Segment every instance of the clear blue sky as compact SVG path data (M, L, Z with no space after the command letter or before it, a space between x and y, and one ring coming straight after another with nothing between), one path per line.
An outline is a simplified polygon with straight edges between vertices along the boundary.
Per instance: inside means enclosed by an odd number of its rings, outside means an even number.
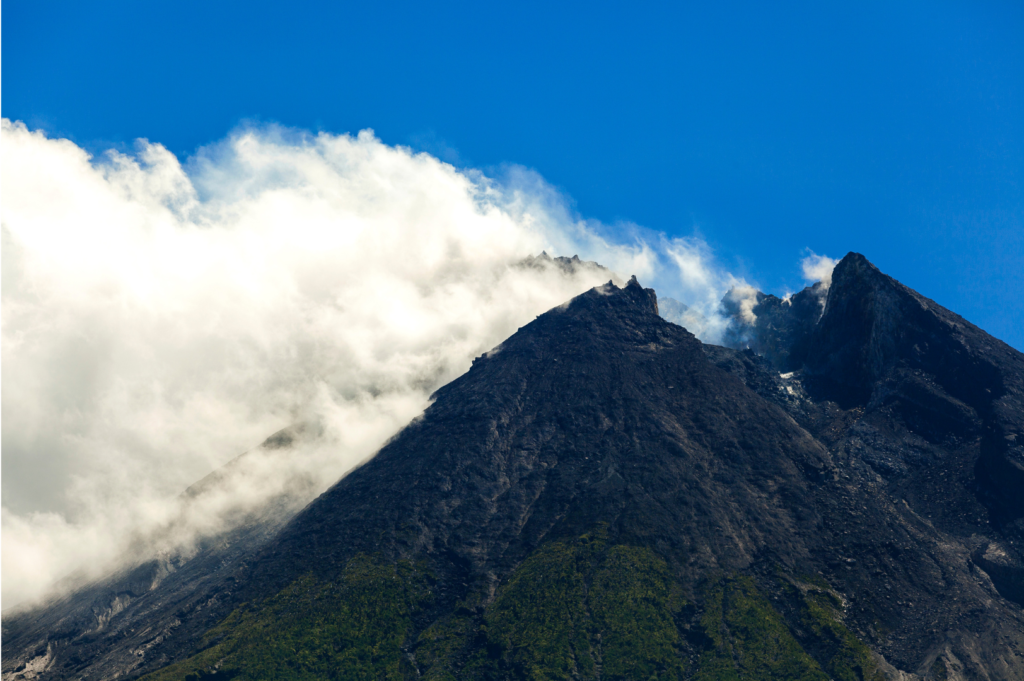
M413 145L459 164L485 168L510 161L532 167L575 199L580 214L607 222L626 219L677 236L699 229L727 266L771 291L800 285L798 261L806 248L835 257L858 250L888 273L1014 345L1024 349L1024 2L742 3L369 3L132 1L95 3L7 0L2 7L2 114L97 150L145 137L185 157L248 118L337 133L372 127L385 142Z

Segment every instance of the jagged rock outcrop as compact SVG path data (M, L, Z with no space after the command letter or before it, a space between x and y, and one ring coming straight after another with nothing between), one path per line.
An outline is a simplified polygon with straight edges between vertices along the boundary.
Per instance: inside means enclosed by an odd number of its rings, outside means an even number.
M541 269L553 268L569 276L573 276L582 272L597 273L611 277L615 281L615 274L597 262L581 260L576 254L571 257L560 256L552 258L543 250L538 256L529 256L515 265L520 268Z

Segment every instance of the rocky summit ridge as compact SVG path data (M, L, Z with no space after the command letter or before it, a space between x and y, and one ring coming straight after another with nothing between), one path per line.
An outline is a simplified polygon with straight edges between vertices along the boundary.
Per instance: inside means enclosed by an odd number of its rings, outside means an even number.
M836 266L830 286L819 284L786 300L760 294L752 316L736 317L729 347L708 345L658 315L657 295L637 282L599 286L542 315L476 361L467 373L439 390L425 414L286 523L260 534L212 544L184 568L195 580L139 581L119 604L131 574L120 575L41 610L4 619L3 679L53 678L246 679L280 678L535 679L1022 679L1024 671L1024 355L880 272L862 256L851 253Z

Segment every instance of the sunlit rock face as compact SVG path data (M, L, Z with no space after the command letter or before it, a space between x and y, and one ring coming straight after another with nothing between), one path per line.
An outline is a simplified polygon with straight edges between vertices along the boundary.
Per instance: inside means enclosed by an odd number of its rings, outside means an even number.
M106 678L152 674L152 679L376 677L459 678L930 679L1018 679L1024 672L1021 441L1024 437L1024 356L850 254L835 267L830 286L818 285L788 299L746 296L737 313L735 348L707 345L659 315L657 296L636 281L599 286L546 313L476 360L469 371L436 392L431 406L365 464L344 477L281 527L256 524L260 537L228 539L174 572L120 576L48 608L4 621L5 678Z

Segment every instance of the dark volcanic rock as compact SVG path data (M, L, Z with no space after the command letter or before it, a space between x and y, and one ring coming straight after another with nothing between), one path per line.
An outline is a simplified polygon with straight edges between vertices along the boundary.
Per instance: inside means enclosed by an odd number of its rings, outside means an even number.
M110 627L173 615L176 621L133 670L140 673L185 660L164 675L250 674L280 662L278 654L260 657L260 630L275 623L294 651L308 645L309 626L340 632L318 660L366 636L358 613L389 613L391 658L384 654L384 639L371 637L381 670L408 678L467 678L522 678L549 662L562 678L647 678L653 673L716 678L714 670L739 670L727 678L847 678L1020 679L1024 673L1021 548L1024 363L1020 354L850 254L837 266L826 298L820 285L784 301L762 296L742 349L702 345L689 331L659 318L656 296L633 280L621 289L609 283L543 315L475 362L469 372L437 392L433 405L380 451L302 511L270 543L230 563L230 569L197 585L184 606L153 600L151 611L130 607L109 616ZM108 678L125 646L111 639L104 653L62 659L42 675ZM24 620L4 623L4 679L27 654ZM615 643L622 630L655 623L657 634ZM633 651L634 672L614 672L620 650ZM44 636L30 644L46 653L58 645ZM534 623L532 638L516 632L516 622Z
M678 569L694 575L709 569L742 569L767 549L791 561L807 557L807 546L797 527L818 522L815 506L801 502L830 472L829 454L780 409L749 390L742 382L706 361L701 343L688 332L659 318L653 291L641 288L634 279L622 290L606 284L542 316L474 364L470 372L438 391L433 407L362 468L349 475L296 518L257 567L257 573L285 584L305 569L336 570L358 551L384 551L395 557L429 555L458 566L474 579L497 580L540 544L553 537L574 537L606 522L615 538L654 547L677 561Z
M1024 356L955 314L880 272L860 254L851 253L836 266L820 320L808 326L808 303L781 308L775 304L753 310L766 316L747 330L751 346L782 371L796 373L795 380L818 404L833 403L847 410L864 410L858 422L862 431L873 421L885 420L879 447L861 446L869 459L874 456L881 466L905 471L930 458L921 453L930 448L949 453L942 458L962 461L956 473L960 483L956 497L970 496L980 500L1004 530L1020 535L1024 504ZM893 442L916 440L916 445L894 448ZM794 296L814 297L814 287ZM788 354L774 349L779 346L791 348Z
M823 313L827 290L820 282L783 300L776 296L757 293L757 304L751 309L755 317L753 324L745 321L737 303L728 295L722 302L723 311L734 320L727 329L724 341L727 346L735 348L748 348L767 358L777 370L787 372L800 368L809 350L810 335Z
M986 543L976 551L972 557L977 566L986 572L996 587L1003 596L1020 604L1024 605L1024 565L1002 546L997 543Z

